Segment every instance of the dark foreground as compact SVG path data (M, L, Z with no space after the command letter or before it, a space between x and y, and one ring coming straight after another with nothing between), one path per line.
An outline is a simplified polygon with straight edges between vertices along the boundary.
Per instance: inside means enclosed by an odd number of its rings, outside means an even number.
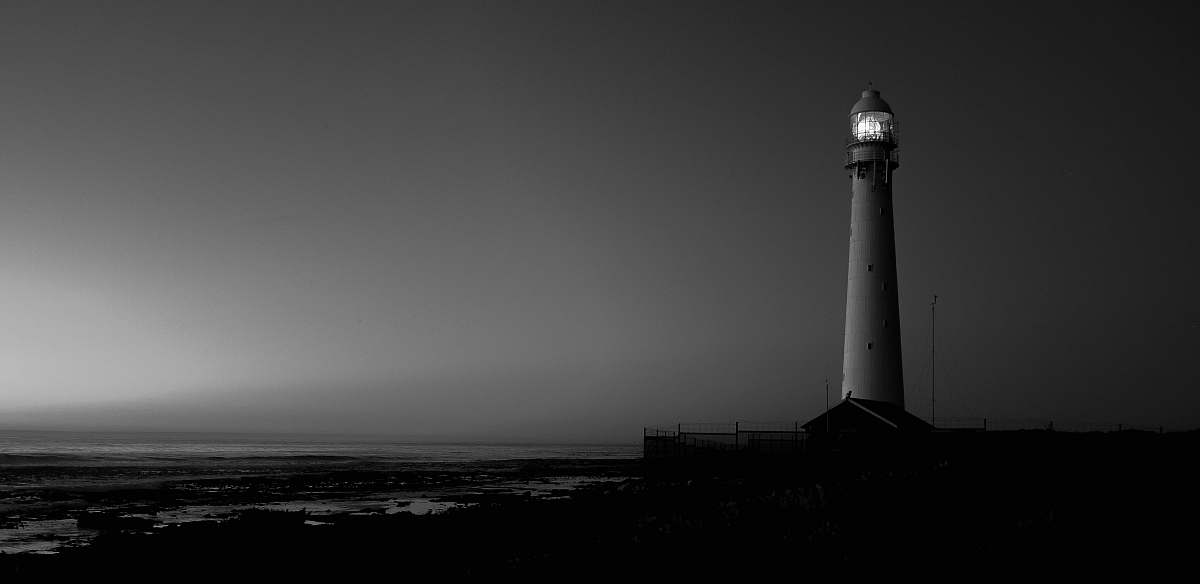
M0 555L0 578L28 580L56 577L151 579L258 576L309 579L387 574L389 580L425 577L512 575L563 579L732 578L747 580L768 574L799 578L836 571L851 577L886 571L942 579L981 578L1000 571L1035 577L1047 569L1079 575L1134 570L1141 575L1189 565L1196 544L1200 504L1200 481L1195 472L1200 433L1153 434L1136 432L1081 434L1042 432L933 435L917 441L887 440L799 458L756 458L746 455L637 464L630 479L595 484L555 499L516 493L473 495L467 506L432 515L386 514L323 515L317 525L302 512L252 511L222 522L173 525L147 533L131 525L109 524L92 545L52 555Z

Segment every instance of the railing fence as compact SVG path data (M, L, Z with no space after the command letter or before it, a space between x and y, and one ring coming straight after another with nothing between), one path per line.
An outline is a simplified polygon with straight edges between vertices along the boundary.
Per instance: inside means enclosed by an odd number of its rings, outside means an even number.
M722 423L681 423L672 428L643 427L644 455L648 457L675 456L699 452L724 452L745 451L768 452L799 452L805 449L814 435L804 430L799 421L785 422L771 422L738 421ZM1135 431L1163 433L1165 427L1117 424L1068 423L1056 425L1052 419L987 418L983 417L937 417L934 424L936 432L976 432L1030 430L1084 432L1112 432Z

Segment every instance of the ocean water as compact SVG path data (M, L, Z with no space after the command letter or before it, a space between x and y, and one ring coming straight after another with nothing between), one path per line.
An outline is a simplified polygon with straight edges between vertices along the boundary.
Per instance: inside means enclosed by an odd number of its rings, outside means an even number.
M39 466L101 466L226 465L232 462L276 464L287 462L308 463L315 461L436 462L459 462L540 459L616 459L640 456L640 444L594 445L447 443L400 441L345 436L189 433L0 431L0 468Z
M425 443L337 436L159 433L0 431L0 553L55 553L65 547L86 545L99 533L85 521L88 516L114 517L150 529L197 521L224 521L249 508L290 511L305 510L312 525L322 525L322 518L344 514L436 513L473 504L470 497L508 493L550 497L596 482L622 480L623 465L640 458L640 445Z

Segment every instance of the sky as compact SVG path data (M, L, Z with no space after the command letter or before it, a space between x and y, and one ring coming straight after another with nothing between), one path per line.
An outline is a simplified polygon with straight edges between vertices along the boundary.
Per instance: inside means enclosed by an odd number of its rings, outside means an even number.
M849 212L848 177L841 166L848 111L869 80L895 110L902 144L893 190L907 407L921 416L930 408L929 301L937 293L937 410L939 416L1200 427L1200 333L1194 109L1198 49L1190 14L1145 5L1001 6L763 2L7 2L0 5L0 427L352 433L493 440L636 441L642 426L715 421L805 421L824 409L826 377L836 400L841 374Z

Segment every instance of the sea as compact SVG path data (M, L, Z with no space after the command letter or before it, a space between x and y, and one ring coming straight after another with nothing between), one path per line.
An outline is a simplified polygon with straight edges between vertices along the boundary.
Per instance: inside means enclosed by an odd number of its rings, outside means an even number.
M626 458L640 455L641 444L571 444L402 441L341 435L194 433L136 432L0 431L0 467L45 465L88 466L136 465L143 466L169 465L184 462L192 464L226 464L237 461L243 464L270 461L302 461L316 459L352 459L403 462L407 461L448 462L526 459L584 458Z
M227 520L248 509L304 511L308 523L319 527L325 518L345 514L432 514L472 505L472 498L510 492L542 497L559 497L588 484L626 479L629 466L641 456L640 444L544 444L406 441L384 438L332 435L120 432L0 431L0 553L56 554L68 547L88 545L103 529L111 526L152 531L179 523Z

